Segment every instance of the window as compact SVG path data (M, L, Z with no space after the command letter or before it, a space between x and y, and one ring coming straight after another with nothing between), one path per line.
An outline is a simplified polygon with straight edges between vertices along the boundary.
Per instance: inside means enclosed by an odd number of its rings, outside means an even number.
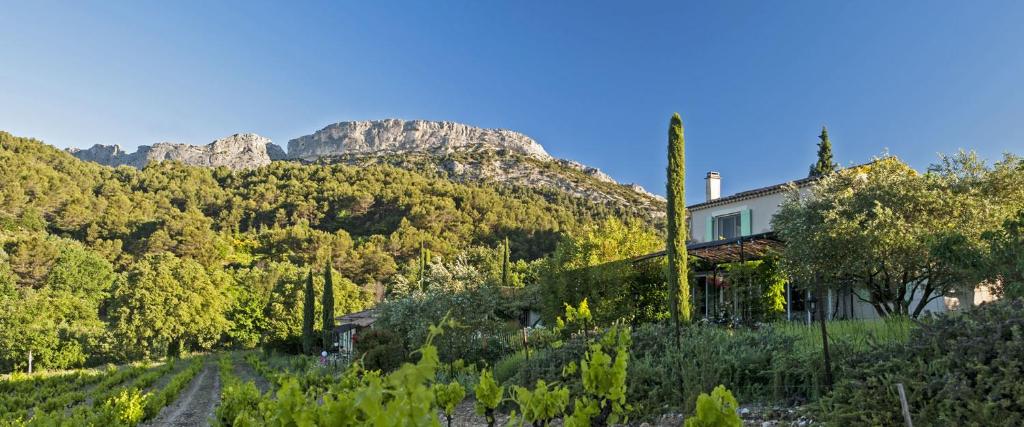
M741 217L740 213L735 213L716 217L714 223L715 228L714 231L715 240L736 238L741 236Z

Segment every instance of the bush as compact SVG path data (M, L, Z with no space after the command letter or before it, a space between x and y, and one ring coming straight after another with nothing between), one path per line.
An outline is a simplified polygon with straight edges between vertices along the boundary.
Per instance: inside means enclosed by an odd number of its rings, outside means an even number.
M854 362L835 390L815 407L821 419L843 425L896 425L903 422L896 387L897 383L904 383L912 416L915 421L933 423L937 425L1024 425L1024 385L1019 381L1024 375L1024 300L1018 299L985 304L963 313L952 313L925 320L920 327L912 331L909 344L898 353L864 357Z
M494 379L499 383L503 383L514 377L521 369L526 357L525 350L520 350L507 356L495 363L493 370Z
M389 372L398 368L405 360L405 349L400 338L391 331L379 329L372 329L358 334L356 342L357 359L361 359L365 370L379 370L383 372Z
M670 412L693 413L698 396L720 384L729 388L739 400L747 402L800 404L819 399L825 393L819 328L815 325L781 324L752 329L731 329L709 324L693 324L682 329L681 348L676 350L672 330L667 322L641 325L633 329L626 386L627 402L632 406L631 419L644 419ZM891 354L906 341L910 327L908 322L868 321L832 321L830 340L833 350L833 373L838 380L852 374L847 366L861 359L880 354ZM559 381L577 395L583 387L577 376L563 376L563 367L582 358L587 348L581 336L566 339L561 347L532 351L528 362L519 352L495 364L495 377L504 382L523 386L533 384L539 379L550 382Z
M696 412L695 416L686 420L685 427L738 427L742 426L742 421L736 411L738 407L738 403L730 391L720 384L714 389L710 395L703 393L698 396L696 404Z

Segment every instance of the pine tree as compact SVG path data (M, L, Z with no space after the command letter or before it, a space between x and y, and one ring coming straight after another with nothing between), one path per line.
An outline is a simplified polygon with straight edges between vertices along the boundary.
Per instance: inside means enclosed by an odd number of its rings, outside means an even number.
M506 237L504 240L502 256L502 275L501 280L502 286L508 287L511 286L510 267L511 269L510 260L510 251L508 238Z
M828 135L827 128L823 126L822 131L819 137L817 160L815 164L811 165L809 175L811 177L818 177L823 176L835 171L839 166L833 161L832 146Z
M322 341L323 349L329 351L332 347L332 337L334 325L334 300L332 270L331 264L327 263L324 272L324 289L322 297Z
M312 354L315 343L315 333L314 329L315 313L315 300L312 270L309 270L304 294L303 315L303 325L302 338L303 352L306 354Z
M678 335L678 328L680 321L688 323L691 317L690 296L688 278L688 257L686 245L687 234L685 195L685 146L682 120L677 112L671 118L669 131L667 183L668 209L667 215L668 223L667 243L669 307L672 321Z

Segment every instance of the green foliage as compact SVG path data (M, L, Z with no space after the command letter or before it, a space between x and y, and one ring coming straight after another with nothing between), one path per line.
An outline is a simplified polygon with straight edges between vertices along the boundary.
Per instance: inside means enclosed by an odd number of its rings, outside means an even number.
M671 118L668 138L667 197L668 201L667 216L668 221L667 232L666 255L668 266L667 274L669 311L673 324L678 325L680 321L688 323L692 314L688 273L688 258L686 244L689 234L687 230L685 186L685 144L682 120L677 112Z
M484 415L487 421L489 427L493 427L495 422L495 411L503 400L504 392L504 387L499 386L491 372L485 369L480 374L479 381L474 391L476 400L475 407L476 412L480 415Z
M178 373L160 390L153 393L149 393L145 395L144 415L143 420L149 420L155 418L163 407L174 401L183 389L189 384L202 368L204 360L201 358L195 358L187 368Z
M502 251L502 262L501 285L507 287L512 286L510 250L508 239L507 237L503 240Z
M959 290L973 290L977 282L961 261L978 258L970 254L980 246L981 232L997 227L1010 212L1015 213L1024 202L1024 195L1007 187L1024 181L1024 167L1019 159L1008 158L991 169L976 164L969 155L947 160L945 165L933 167L928 174L920 174L894 157L881 158L867 165L842 170L822 177L805 197L794 190L773 219L773 228L786 243L782 256L786 271L800 283L812 283L820 279L828 287L858 289L881 316L919 316L929 302Z
M435 402L445 415L450 427L456 406L465 398L466 392L465 386L457 382L452 382L447 384L435 383L432 388L433 388Z
M717 385L710 395L703 393L697 398L695 416L686 420L685 427L738 427L742 426L742 421L737 413L738 403L729 390L724 385Z
M337 274L333 279L336 315L368 307L382 297L393 276L411 277L421 243L438 259L453 259L457 254L488 253L508 237L510 283L537 280L529 264L551 252L563 233L572 233L597 220L613 216L636 217L640 212L568 196L560 191L508 185L457 183L437 174L434 163L389 159L362 165L278 163L249 171L212 170L165 161L137 170L127 167L111 168L77 160L67 153L35 140L0 134L0 180L0 345L0 372L23 367L30 348L42 367L67 367L144 357L157 357L170 351L209 349L214 331L224 346L251 348L261 344L296 353L302 349L303 268L331 263ZM128 298L123 288L153 267L153 256L181 259L178 271L202 286L216 289L197 311L201 316L178 315L169 332L146 329L172 311L181 314L183 308L172 299ZM486 281L500 284L502 265L499 255L471 260ZM98 315L105 308L143 307L158 314L137 325L120 313L104 319ZM636 202L636 193L623 187L596 183L602 190ZM593 178L555 165L535 164L591 183ZM178 288L196 288L187 279Z
M401 338L391 331L375 328L360 333L356 337L355 349L357 358L367 370L378 370L384 372L390 372L398 368L405 360L405 350Z
M122 357L127 359L160 357L173 353L184 345L199 349L210 349L229 326L223 315L226 304L225 290L218 281L212 279L200 264L192 260L179 258L169 253L150 255L131 265L130 269L116 280L112 289L109 312L111 325L119 342L118 348Z
M220 402L215 411L213 424L224 427L238 425L236 421L242 414L254 413L258 411L261 398L259 391L253 381L242 382L233 372L233 358L228 354L224 354L218 362L222 388L221 387Z
M591 344L590 348L579 365L584 394L582 398L575 401L577 421L582 421L581 417L590 418L588 414L593 414L592 424L598 426L619 423L628 411L626 401L627 367L631 342L630 329L623 327L612 327L598 343ZM591 408L585 411L580 409L586 406ZM613 354L605 352L605 348L609 349Z
M816 416L821 420L839 425L896 425L903 422L896 387L897 382L905 385L913 421L947 425L1019 425L1024 422L1024 392L1019 381L1024 371L1024 300L1014 299L985 304L963 313L943 315L923 320L921 326L913 330L908 344L891 353L872 352L850 362L848 375L836 385L834 392L819 403Z
M780 315L785 312L785 288L788 278L777 254L771 253L765 255L763 259L753 261L729 263L720 266L725 271L730 291L727 298L739 298L741 303L735 304L741 308L741 312L731 314L749 322L766 322L779 319Z
M552 420L563 414L569 402L569 391L567 387L550 386L543 380L538 380L533 390L517 386L513 386L511 390L512 399L517 404L521 414L520 427L524 423L531 423L536 426L547 425ZM514 421L510 420L510 425Z
M832 146L828 135L827 128L823 125L819 139L817 155L817 160L815 164L811 165L809 175L811 177L820 177L832 173L838 169L838 165L833 161Z
M982 255L984 261L978 267L979 275L990 283L998 283L997 291L1007 298L1024 298L1024 210L1020 210L1015 218L1007 219L1000 228L984 233L983 238L990 248L988 252Z
M306 285L304 289L303 309L302 346L303 353L308 355L313 354L314 350L315 332L314 328L315 322L315 295L312 271L310 271L307 276Z
M117 395L106 401L104 408L107 413L112 415L116 426L135 426L142 420L145 415L146 395L141 394L137 389L132 388L123 390Z
M322 335L322 348L326 351L332 351L332 338L335 321L334 311L335 305L333 277L333 273L330 262L325 266L324 277L324 287L321 304L322 308L322 319L321 323Z
M483 286L474 280L484 280L474 269L468 268L460 272L452 267L454 283L477 283L470 289L445 289L435 284L428 274L429 292L425 293L417 291L407 297L391 299L378 306L379 316L373 327L395 332L405 344L424 341L427 331L422 325L436 324L449 316L460 325L439 338L440 357L442 361L449 363L462 359L470 363L484 362L491 364L521 346L521 339L517 339L519 328L509 324L508 320L517 318L520 310L515 295L505 295L498 286ZM431 267L431 272L449 271L443 264L436 263ZM464 281L464 277L472 278Z
M655 261L638 268L627 259L652 253L663 248L664 241L655 231L640 223L609 219L562 240L542 272L541 282L543 289L540 306L544 320L551 323L561 314L565 304L575 305L584 299L589 300L595 315L596 324L605 325L620 319L635 322L653 321L665 314L664 266Z

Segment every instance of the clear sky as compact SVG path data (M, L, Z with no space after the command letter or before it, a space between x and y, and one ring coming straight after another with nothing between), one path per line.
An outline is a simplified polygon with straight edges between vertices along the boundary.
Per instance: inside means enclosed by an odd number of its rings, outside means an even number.
M713 169L723 173L723 194L803 177L814 159L819 128L827 123L840 164L861 163L886 150L923 169L941 153L970 147L992 161L1005 152L1024 154L1024 1L704 1L700 2L452 1L252 2L247 1L3 2L0 13L0 129L65 147L116 143L129 148L164 140L200 144L238 132L257 132L281 144L337 121L388 118L451 120L483 127L514 129L534 137L554 155L599 167L622 182L635 182L664 195L667 127L671 112L681 112L686 128L689 201L702 200L704 173Z

